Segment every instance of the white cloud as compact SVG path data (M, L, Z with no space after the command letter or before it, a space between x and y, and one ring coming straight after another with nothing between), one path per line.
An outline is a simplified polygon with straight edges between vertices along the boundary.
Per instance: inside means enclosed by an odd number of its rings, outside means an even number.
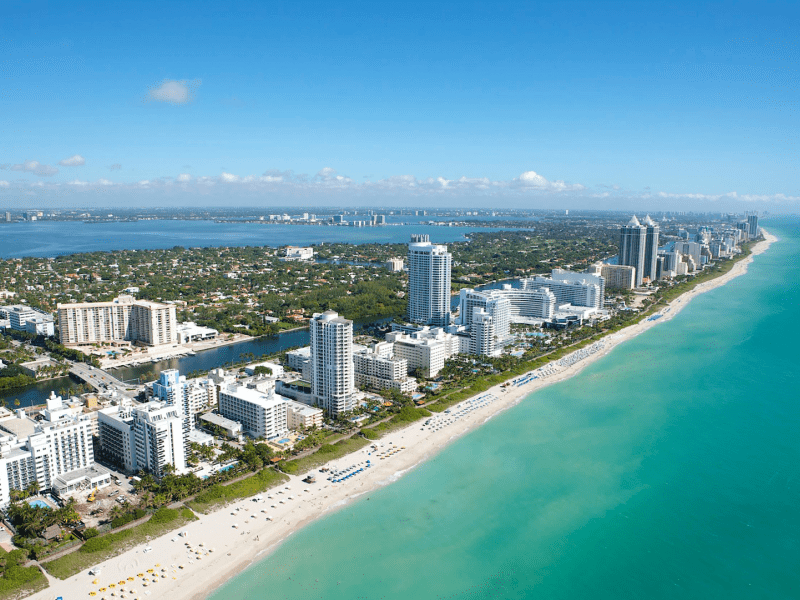
M85 158L82 156L77 154L65 159L59 161L59 165L64 166L81 166L85 165Z
M170 80L166 79L159 85L151 89L148 94L149 99L160 102L165 102L178 105L187 103L192 100L197 89L201 85L201 80Z
M0 168L14 171L29 172L41 177L52 176L59 172L57 168L49 165L43 164L37 161L27 160L20 164L6 165L0 165Z
M754 203L769 204L777 210L796 210L800 197L783 194L762 195L731 192L718 194L681 193L615 190L614 186L599 185L588 191L582 184L549 179L533 171L527 171L512 179L492 179L485 177L455 177L451 179L444 176L418 178L409 174L359 181L326 166L314 175L268 169L260 175L238 175L226 171L214 176L197 176L184 173L139 181L115 182L105 179L93 181L76 180L59 183L48 181L27 182L23 180L0 183L3 193L10 186L45 199L48 194L70 193L75 195L92 193L115 194L127 200L145 197L164 203L204 203L221 202L262 203L266 196L270 203L286 203L324 205L358 203L424 206L536 206L550 207L560 203L571 208L629 208L637 210L681 210L688 205L704 206L712 210L745 209ZM22 165L3 165L5 169L47 172L48 166L30 161Z
M9 182L4 180L0 180L0 187L9 187Z
M715 202L722 200L736 200L744 202L791 203L800 201L800 196L793 196L780 193L767 195L749 194L741 194L734 191L726 193L716 194L690 193L678 193L658 192L657 196L661 198L696 200Z
M566 184L563 180L549 181L543 176L533 171L527 171L522 173L519 177L511 182L512 186L553 192L574 191L581 191L585 189L585 186L578 184Z

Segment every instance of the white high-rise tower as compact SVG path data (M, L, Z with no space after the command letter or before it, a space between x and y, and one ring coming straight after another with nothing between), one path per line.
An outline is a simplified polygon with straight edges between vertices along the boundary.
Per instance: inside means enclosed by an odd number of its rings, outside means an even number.
M335 312L330 310L323 313L315 313L310 323L311 361L311 378L312 394L318 404L332 417L353 409L354 397L354 376L352 343L353 335L353 324L351 320L344 319Z
M644 222L646 229L645 243L644 270L642 276L648 278L652 281L657 280L656 266L657 262L659 237L659 226L647 215Z
M429 235L413 235L408 248L408 272L409 276L408 293L408 319L412 322L426 325L445 326L450 323L451 256L446 246L430 244Z
M622 265L633 266L636 270L636 286L638 287L642 285L644 273L645 253L647 228L641 225L634 214L627 225L623 226L620 231L619 264Z

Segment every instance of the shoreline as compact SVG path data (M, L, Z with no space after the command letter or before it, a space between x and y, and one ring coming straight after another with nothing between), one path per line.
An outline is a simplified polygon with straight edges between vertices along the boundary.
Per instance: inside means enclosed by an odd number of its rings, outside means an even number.
M188 536L179 538L177 530L133 548L96 566L101 569L98 586L91 583L96 578L85 570L63 581L47 576L51 586L29 597L39 600L49 600L57 596L74 598L95 590L97 600L108 594L97 591L101 587L133 576L136 580L125 586L137 591L136 599L169 597L173 600L204 600L238 573L270 555L291 535L315 520L348 505L364 494L390 484L437 454L448 445L502 412L521 402L535 391L572 377L622 343L675 316L696 296L721 286L746 273L755 256L765 252L777 238L765 231L765 239L754 246L750 255L739 261L725 274L700 284L676 298L649 317L536 370L538 377L518 386L510 383L504 392L499 384L451 407L452 414L436 413L430 418L453 422L432 430L417 421L374 442L382 453L391 447L402 448L385 459L369 453L369 446L326 464L342 469L371 459L373 465L348 481L336 484L326 481L326 474L317 473L318 483L304 484L301 476L289 475L289 481L262 494L263 500L243 499L212 512L181 528ZM168 569L157 585L143 586L136 574L151 569ZM496 399L462 413L457 419L455 411L491 394ZM186 542L202 554L188 559ZM144 553L146 544L152 551ZM203 549L214 548L211 554Z

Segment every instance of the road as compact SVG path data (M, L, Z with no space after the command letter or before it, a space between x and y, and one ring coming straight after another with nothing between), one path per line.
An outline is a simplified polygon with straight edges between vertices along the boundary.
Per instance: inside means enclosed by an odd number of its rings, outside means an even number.
M123 393L126 389L125 383L117 379L108 373L100 369L92 367L84 363L74 363L70 369L70 374L88 384L98 391L107 388L116 388Z

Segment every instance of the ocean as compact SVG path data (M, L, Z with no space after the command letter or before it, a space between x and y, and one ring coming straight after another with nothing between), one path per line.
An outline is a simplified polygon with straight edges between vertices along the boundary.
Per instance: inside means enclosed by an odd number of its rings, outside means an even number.
M796 383L800 329L796 315L800 274L800 221L784 219L764 224L781 239L752 263L747 274L694 299L681 313L618 347L573 378L534 393L393 482L294 534L276 552L239 574L210 596L211 600L236 599L528 599L797 599L800 595L800 411Z

